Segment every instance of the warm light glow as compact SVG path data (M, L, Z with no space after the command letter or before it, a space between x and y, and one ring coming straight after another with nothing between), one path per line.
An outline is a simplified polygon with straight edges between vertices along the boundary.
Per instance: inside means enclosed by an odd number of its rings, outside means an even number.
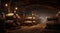
M16 11L13 12L16 13Z
M60 12L60 11L59 11L56 16L58 16Z
M34 15L36 14L32 14L32 16Z
M15 13L10 13L5 16L13 16L14 14Z
M32 23L32 21L25 21L25 23Z
M35 17L32 18L35 19Z
M16 7L15 9L17 10L19 8Z
M27 17L27 19L32 19L32 17Z
M35 19L35 17L27 17L27 19Z
M8 6L8 4L5 4L5 6Z
M17 14L16 13L17 18L19 18L21 17Z
M59 14L60 12L60 11L58 12Z
M35 22L34 20L33 22Z

